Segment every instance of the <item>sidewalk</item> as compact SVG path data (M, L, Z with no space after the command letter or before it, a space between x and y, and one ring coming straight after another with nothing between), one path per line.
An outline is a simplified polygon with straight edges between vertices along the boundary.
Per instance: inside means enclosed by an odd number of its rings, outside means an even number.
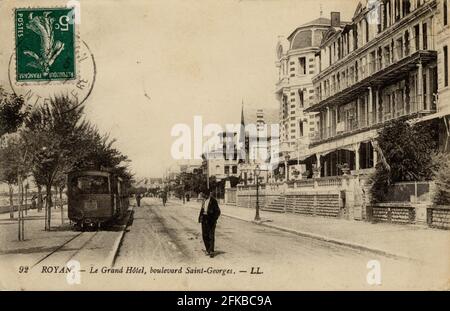
M67 215L67 205L64 208L64 225L62 225L60 207L56 209L52 208L52 219L51 223L52 231L44 231L44 209L39 212L36 209L28 210L28 214L25 218L25 241L18 241L18 227L17 218L11 219L9 217L9 213L0 214L0 259L3 260L20 256L21 262L31 264L35 262L45 254L50 252L69 239L80 233L71 229ZM13 215L17 217L17 211Z
M369 251L388 256L400 257L439 264L449 265L450 259L450 231L434 229L413 225L402 225L378 223L374 224L363 221L353 221L322 217L307 216L289 213L279 213L260 211L261 220L258 224L264 226L337 244L343 245L364 251ZM221 204L222 215L250 222L254 222L255 209L241 208L231 205ZM200 202L188 202L187 206L198 209Z

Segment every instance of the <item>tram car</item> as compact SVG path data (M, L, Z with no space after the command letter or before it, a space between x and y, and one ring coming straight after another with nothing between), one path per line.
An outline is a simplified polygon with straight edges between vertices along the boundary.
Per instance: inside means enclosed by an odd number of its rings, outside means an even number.
M127 190L121 178L111 172L87 170L83 171L72 172L68 174L68 216L75 228L80 230L91 229L95 229L112 224L123 217L127 212L129 203Z

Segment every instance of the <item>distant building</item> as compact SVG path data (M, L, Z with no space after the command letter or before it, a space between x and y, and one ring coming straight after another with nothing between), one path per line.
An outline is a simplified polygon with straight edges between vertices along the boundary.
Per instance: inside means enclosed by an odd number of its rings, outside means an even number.
M277 123L277 113L276 109L267 109L266 111L262 109L246 109L245 116L243 107L241 113L240 129L236 131L227 131L219 134L220 140L220 147L203 154L203 166L205 174L209 177L215 176L217 180L221 180L231 177L239 177L245 184L250 181L254 182L253 173L258 164L266 181L270 170L267 165L270 160L272 151L271 148L272 142L270 125Z
M215 176L217 182L231 176L238 177L238 153L237 149L238 143L238 133L234 132L224 132L219 134L220 140L220 148L206 152L202 155L203 159L202 167L204 171L208 178Z
M240 121L245 124L246 128L245 134L248 156L245 161L240 161L238 168L240 177L243 184L253 184L257 182L254 175L257 167L260 169L260 179L264 182L268 182L271 175L272 168L270 165L275 148L274 144L278 142L278 132L274 133L273 134L271 126L277 123L277 113L276 109L257 109L256 111L248 110L246 114L247 118L247 123ZM276 135L276 137L272 137L272 135Z

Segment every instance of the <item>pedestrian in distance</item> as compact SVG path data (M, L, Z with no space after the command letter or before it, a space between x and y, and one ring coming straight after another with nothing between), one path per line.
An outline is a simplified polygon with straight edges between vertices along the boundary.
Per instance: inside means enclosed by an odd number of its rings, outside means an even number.
M163 206L165 206L167 201L167 193L168 192L164 191L161 193L162 203L163 201Z
M37 199L38 199L36 194L34 194L31 199L31 209L36 209L37 207Z
M198 220L202 227L202 236L205 247L206 254L212 258L214 257L215 235L215 230L218 219L221 213L217 200L213 197L211 192L208 190L203 193L204 198L200 212Z
M141 194L136 194L136 198L137 206L140 207L141 199L142 198Z

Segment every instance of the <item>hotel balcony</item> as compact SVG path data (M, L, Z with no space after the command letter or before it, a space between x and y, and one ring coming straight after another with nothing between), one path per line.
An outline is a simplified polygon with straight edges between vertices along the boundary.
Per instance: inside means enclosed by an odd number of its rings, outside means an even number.
M351 72L343 79L330 84L329 88L322 89L322 94L316 94L316 103L305 110L308 112L317 111L326 106L343 104L347 103L363 92L367 91L368 87L376 88L391 83L398 81L404 78L411 72L415 70L437 60L437 52L432 50L418 50L411 53L406 49L399 47L395 49L394 57L388 57L390 53L385 55L364 65L358 66L358 70Z
M388 121L396 119L408 119L423 116L435 112L436 102L437 98L431 94L427 94L422 96L410 97L407 102L399 101L396 104L395 110L383 112L384 113L372 112L363 117L355 116L355 119L345 120L341 122L337 122L334 119L331 123L336 124L333 126L326 126L322 127L321 131L311 133L309 137L310 141L310 147L312 147L325 143L350 136L363 132L380 128ZM428 107L433 107L425 110L421 105L423 102L428 103Z

